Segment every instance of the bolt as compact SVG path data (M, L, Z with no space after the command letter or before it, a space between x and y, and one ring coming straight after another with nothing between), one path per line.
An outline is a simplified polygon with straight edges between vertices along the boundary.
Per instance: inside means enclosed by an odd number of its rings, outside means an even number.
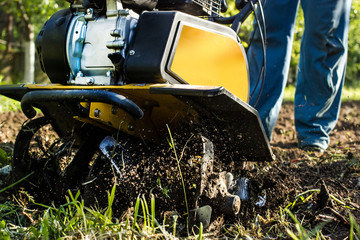
M108 41L106 44L106 47L110 49L119 49L123 48L125 43L124 42L123 40L116 40L112 41Z
M110 33L111 36L116 37L120 37L121 36L121 32L120 29L113 29Z
M117 107L113 106L111 110L112 114L116 115L115 114L117 113L118 109Z
M94 117L98 117L96 118L100 117L101 111L99 109L95 109L94 112Z
M131 56L135 54L135 50L130 50L129 53L130 57Z
M93 85L95 83L95 79L91 77L90 78L86 78L86 81L87 85Z
M127 126L129 131L134 131L135 128L134 125L129 124L128 126Z
M93 9L92 8L88 8L87 11L88 16L89 15L93 14Z
M118 14L121 16L126 16L130 14L129 9L120 9L122 10L118 10Z
M107 78L108 77L111 77L111 71L109 69L106 73Z

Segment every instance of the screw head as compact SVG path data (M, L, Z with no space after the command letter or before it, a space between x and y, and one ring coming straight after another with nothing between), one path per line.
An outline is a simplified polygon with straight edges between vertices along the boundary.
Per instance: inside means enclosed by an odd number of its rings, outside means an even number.
M94 14L93 13L93 9L92 8L88 8L86 11L88 15Z
M91 77L90 78L86 78L86 81L87 85L93 85L95 83L95 79Z
M111 110L112 114L114 114L114 115L118 112L118 108L114 106L113 106Z
M131 56L135 54L135 50L130 50L129 53L130 57Z
M102 112L98 109L95 109L94 112L94 117L100 117L101 113Z
M129 131L134 131L135 128L134 125L130 124L127 126Z

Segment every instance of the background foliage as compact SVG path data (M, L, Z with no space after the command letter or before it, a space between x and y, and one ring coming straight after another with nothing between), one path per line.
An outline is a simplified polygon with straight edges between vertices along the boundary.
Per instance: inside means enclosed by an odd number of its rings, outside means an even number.
M346 78L346 83L355 86L360 86L360 0L353 0L351 13L350 18L349 42L347 71Z
M7 84L18 83L22 81L24 72L25 44L29 37L29 30L33 31L36 36L47 19L58 10L68 7L70 4L63 0L0 0L0 68L1 82ZM36 80L41 81L47 77L41 72L38 62L36 62L35 69Z

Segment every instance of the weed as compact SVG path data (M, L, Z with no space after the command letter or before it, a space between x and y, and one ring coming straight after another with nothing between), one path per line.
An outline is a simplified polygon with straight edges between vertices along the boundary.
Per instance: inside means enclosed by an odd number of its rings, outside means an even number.
M0 189L0 193L1 193L11 188L20 183L35 173L33 172L30 173L24 177L17 181L2 189Z
M322 235L320 231L329 221L323 222L319 224L309 231L305 229L295 216L290 210L286 209L285 208L286 213L290 216L295 223L295 228L297 232L297 234L288 228L287 227L286 231L291 238L295 240L305 240L312 239L315 235L316 237L316 239L320 239L321 234Z
M183 176L182 173L180 165L181 158L178 158L177 153L175 146L174 140L171 133L169 126L167 124L167 127L170 139L170 145L174 152L176 161L177 161L177 165L179 173L181 180L183 191L185 204L186 210L187 220L189 215L189 211L187 199L186 189ZM187 226L188 224L188 220L187 221ZM188 230L188 227L187 228Z
M349 239L352 240L353 240L354 236L355 236L356 239L360 239L360 228L353 215L350 212L349 217L350 226ZM354 227L355 229L356 232L354 232Z

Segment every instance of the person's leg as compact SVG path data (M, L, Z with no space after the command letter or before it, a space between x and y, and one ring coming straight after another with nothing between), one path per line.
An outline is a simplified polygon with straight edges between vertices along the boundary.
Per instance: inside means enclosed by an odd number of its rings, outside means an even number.
M267 0L264 7L264 11L266 26L266 65L265 82L261 91L261 84L258 85L250 101L250 105L254 106L258 111L268 138L271 140L272 132L278 117L283 97L284 90L288 76L293 38L295 20L298 7L298 0ZM254 27L255 31L252 32L250 39L253 38L250 47L248 48L247 55L249 63L250 79L250 93L252 93L258 80L259 73L262 65L263 58L262 45L259 30L254 22Z
M302 0L301 3L304 11L305 29L302 39L298 75L296 84L295 103L295 123L298 134L298 147L315 146L326 149L329 143L329 132L335 127L340 109L341 92L344 81L347 55L347 41L351 0Z

